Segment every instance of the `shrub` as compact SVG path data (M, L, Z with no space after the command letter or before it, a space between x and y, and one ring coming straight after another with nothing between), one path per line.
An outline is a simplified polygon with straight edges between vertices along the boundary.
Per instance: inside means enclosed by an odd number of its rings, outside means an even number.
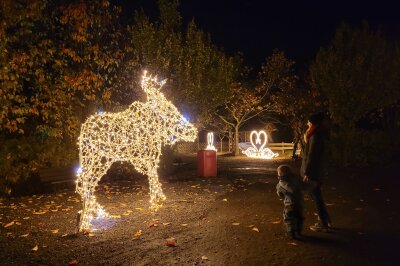
M29 137L22 137L18 138L8 139L0 146L0 157L4 159L0 161L0 195L8 195L12 193L12 188L17 185L22 185L30 180L40 169L44 167L63 166L68 165L77 160L77 154L78 152L75 144L58 140L48 140L44 141L37 138Z
M358 166L380 164L384 163L398 155L400 148L400 136L399 132L390 131L379 131L375 130L371 131L365 130L352 130L354 131L340 132L333 132L331 140L330 151L333 162L346 165L354 165Z

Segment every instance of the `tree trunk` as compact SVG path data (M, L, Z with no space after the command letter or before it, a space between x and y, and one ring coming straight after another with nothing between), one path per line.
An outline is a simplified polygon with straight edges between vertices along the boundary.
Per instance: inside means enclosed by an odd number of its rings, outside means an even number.
M342 165L345 166L349 166L349 160L351 152L350 147L351 147L350 145L351 137L350 139L349 129L347 129L344 133L344 138L343 145L341 145L342 149Z
M229 130L228 143L228 152L232 152L232 148L231 150L232 146L232 132L233 131Z
M297 147L299 143L299 139L296 137L293 148L292 157L293 158L297 158L298 156L296 154Z
M235 156L239 156L240 154L238 143L239 143L239 127L237 126L235 126L235 147L234 154Z

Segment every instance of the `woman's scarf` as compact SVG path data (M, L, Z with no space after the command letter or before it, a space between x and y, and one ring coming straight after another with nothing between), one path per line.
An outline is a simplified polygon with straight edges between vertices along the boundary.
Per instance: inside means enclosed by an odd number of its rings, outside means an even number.
M307 130L305 134L304 135L304 139L305 143L307 143L311 136L314 135L315 132L318 127L317 125L312 124Z

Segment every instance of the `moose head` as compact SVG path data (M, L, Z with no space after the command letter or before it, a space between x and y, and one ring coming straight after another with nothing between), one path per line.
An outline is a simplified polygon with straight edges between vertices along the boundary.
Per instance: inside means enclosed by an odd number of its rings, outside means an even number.
M166 99L161 90L166 81L167 80L158 81L157 76L153 77L147 74L147 71L145 71L142 79L141 86L147 96L147 103L153 108L157 118L162 120L161 129L162 142L166 145L171 145L178 141L187 141L191 142L195 140L197 136L197 130L177 109L171 102Z

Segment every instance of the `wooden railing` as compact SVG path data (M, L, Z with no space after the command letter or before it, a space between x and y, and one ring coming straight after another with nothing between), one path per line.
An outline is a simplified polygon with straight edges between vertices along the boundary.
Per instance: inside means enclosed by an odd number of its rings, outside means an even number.
M294 147L294 144L292 143L278 142L280 143L274 142L276 143L269 143L268 142L267 147L276 152L279 152L280 155L291 155L292 151ZM183 143L177 143L176 151L179 152L183 153L190 152L197 152L199 148L198 147L200 147L200 149L205 149L205 148L207 144L205 143L201 143L199 144L195 142L191 143L187 143L181 142ZM218 150L218 152L227 152L229 151L228 142L223 141L222 151L221 148L221 143L215 143L214 145ZM296 150L296 154L298 155L300 154L300 150Z
M278 143L268 143L267 146L270 149L274 151L280 151L282 156L283 155L284 155L286 150L292 151L294 148L294 143L289 143L282 142ZM296 150L296 155L298 155L300 154L300 150Z

